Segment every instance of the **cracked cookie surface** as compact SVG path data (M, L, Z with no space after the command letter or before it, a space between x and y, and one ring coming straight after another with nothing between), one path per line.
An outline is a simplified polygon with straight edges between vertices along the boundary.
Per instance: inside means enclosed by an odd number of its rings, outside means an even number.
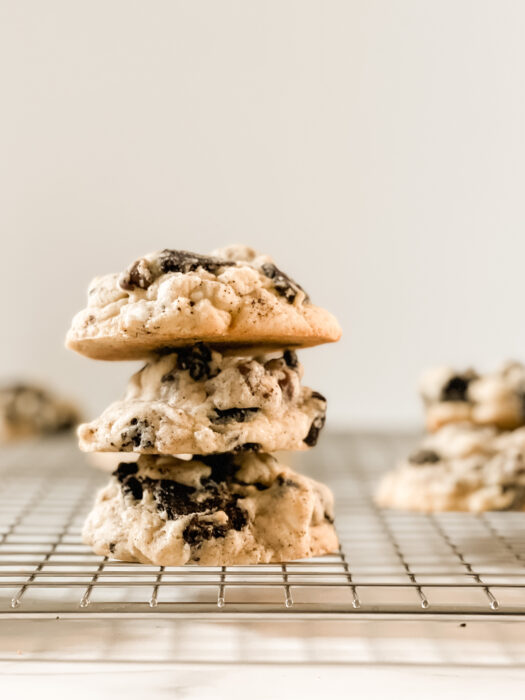
M419 447L394 470L385 475L376 493L376 501L380 507L395 508L427 512L450 511L525 510L525 428L502 432L493 427L481 427L466 423L446 425L433 434L424 438Z
M134 359L147 357L151 352L165 346L178 347L201 341L222 347L226 346L237 352L259 346L268 348L303 347L339 340L341 332L338 322L329 312L312 304L302 287L275 265L272 259L244 246L231 246L205 256L185 251L168 249L147 255L135 261L122 274L111 274L96 278L90 285L87 308L75 315L65 343L68 347L89 357L108 360Z
M233 451L251 451L302 450L315 445L325 420L326 400L321 394L301 385L303 368L292 350L253 357L225 356L201 343L194 346L155 357L131 378L124 399L113 403L95 420L79 427L80 448L86 451L119 451L158 454L206 454Z
M186 564L220 566L288 561L332 552L338 550L338 540L333 524L333 496L327 487L293 471L268 454L245 453L195 457L190 462L171 457L142 455L136 463L122 463L114 473L108 485L100 491L84 526L83 539L97 554L126 561L134 561L161 566L178 566Z

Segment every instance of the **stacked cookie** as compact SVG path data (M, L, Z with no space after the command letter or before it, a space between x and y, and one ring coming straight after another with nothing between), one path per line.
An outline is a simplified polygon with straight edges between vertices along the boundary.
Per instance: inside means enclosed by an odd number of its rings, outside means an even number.
M279 450L304 450L315 445L325 422L326 401L321 394L301 385L303 370L293 349L338 340L341 331L334 316L312 304L303 289L276 266L271 259L243 246L233 246L206 256L168 249L139 259L122 273L94 279L89 291L87 308L76 316L67 337L67 346L93 359L146 359L146 364L131 378L124 398L108 407L98 419L79 427L80 448L89 452L137 452L137 462L121 462L107 485L100 493L84 527L84 539L96 553L124 560L171 566L186 564L222 565L276 562L323 554L339 548L333 522L333 497L327 487L291 470L269 453Z
M480 374L471 369L461 372L442 367L430 370L422 376L420 391L425 409L427 427L430 432L415 451L383 479L377 493L377 501L380 506L425 511L457 510L478 512L488 510L525 510L525 366L513 361L492 373Z

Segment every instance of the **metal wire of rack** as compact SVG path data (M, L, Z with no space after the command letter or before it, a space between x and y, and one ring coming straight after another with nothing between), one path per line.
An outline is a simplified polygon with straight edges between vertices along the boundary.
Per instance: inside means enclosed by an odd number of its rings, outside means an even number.
M94 554L81 542L81 528L95 491L108 477L87 466L72 441L61 439L10 448L2 452L0 471L0 617L144 617L148 616L222 618L314 618L382 617L460 616L525 616L525 514L498 512L476 515L456 513L426 515L378 510L370 497L379 474L409 447L410 437L377 435L328 435L317 450L300 457L299 469L330 484L336 495L336 520L342 549L334 555L277 565L217 567L158 567L114 561Z

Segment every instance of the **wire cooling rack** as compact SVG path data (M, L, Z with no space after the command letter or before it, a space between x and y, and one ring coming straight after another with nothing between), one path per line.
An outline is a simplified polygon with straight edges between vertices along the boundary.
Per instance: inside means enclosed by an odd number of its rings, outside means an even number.
M318 618L443 616L485 615L490 616L525 615L525 514L502 512L475 515L454 513L430 516L377 509L370 498L378 478L414 441L405 435L326 435L317 449L303 456L289 455L292 466L329 483L336 496L336 520L342 549L334 555L279 565L217 567L158 567L125 563L94 555L81 541L81 527L96 490L108 477L90 467L69 438L3 449L0 461L0 617L140 617L269 618Z

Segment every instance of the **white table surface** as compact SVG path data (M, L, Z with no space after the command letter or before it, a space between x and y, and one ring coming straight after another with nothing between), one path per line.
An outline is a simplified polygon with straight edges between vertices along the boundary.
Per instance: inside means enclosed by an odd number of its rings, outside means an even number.
M492 697L501 690L519 699L525 692L525 624L520 621L469 621L464 628L456 621L382 621L360 620L344 622L213 623L169 620L129 621L12 620L0 622L0 685L3 697L55 697L198 698L281 698L310 697L343 698L359 692L371 696L441 698Z

